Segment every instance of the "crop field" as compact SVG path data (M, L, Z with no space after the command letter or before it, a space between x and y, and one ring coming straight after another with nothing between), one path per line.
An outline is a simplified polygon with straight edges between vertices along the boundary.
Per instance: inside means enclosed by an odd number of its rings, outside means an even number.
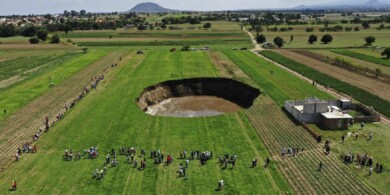
M327 74L325 74L317 70L297 62L291 59L271 51L262 51L261 54L291 69L312 79L325 86L331 87L346 94L351 95L355 99L361 102L374 107L377 110L386 116L390 116L388 109L390 105L388 99L384 99L363 90L357 87L345 82L339 80Z
M69 76L90 64L90 63L99 59L106 53L101 51L93 52L93 51L85 55L81 55L81 53L75 53L68 57L68 55L62 58L58 58L53 64L42 70L37 72L37 74L32 76L16 85L12 87L2 89L0 95L0 108L6 109L8 114L10 114L20 108L49 90L49 86L52 82L56 85L60 84L69 77ZM0 121L6 116L0 114Z
M337 67L331 65L303 55L285 50L281 50L277 53L292 59L297 62L303 64L320 72L331 76L341 81L345 82L363 89L368 92L384 99L390 99L390 86L386 83L384 83L376 79L367 77L347 70Z
M390 60L381 57L377 57L377 55L373 56L371 53L371 55L366 52L359 52L359 50L358 49L356 53L355 50L333 50L333 52L344 55L359 59L374 63L380 64L385 66L390 67Z
M390 74L390 67L384 66L381 64L371 62L361 59L356 55L352 57L351 57L348 55L343 55L338 51L342 51L340 50L310 50L312 51L306 50L307 51L317 54L319 54L325 57L329 57L331 59L343 59L347 61L356 66L361 67L367 68L373 71L377 70L375 69L380 69L383 73L388 74Z
M354 164L344 165L342 156L349 152L366 152L374 156L376 162L382 162L387 169L390 156L383 152L389 149L389 123L367 124L364 130L359 130L357 124L345 131L328 131L313 125L314 131L331 140L332 152L326 156L322 147L303 126L297 123L283 108L285 101L316 97L323 99L337 99L335 96L265 59L253 51L241 51L242 46L251 50L253 46L248 35L240 29L238 23L223 21L212 21L212 30L199 29L189 30L190 24L179 25L184 30L129 30L75 31L67 33L59 33L62 43L57 45L47 44L30 45L25 43L21 37L0 39L0 162L0 194L212 194L216 193L233 194L383 194L390 189L388 182L389 173L367 175L369 168L357 169ZM147 115L138 107L137 100L146 87L165 81L197 77L230 78L259 89L261 93L251 107L232 113L209 117L179 118ZM390 116L390 90L386 84L325 64L289 50L278 49L273 51L260 51L261 55L320 83L352 96L356 100L373 107L386 116ZM382 67L384 72L390 72L384 64L367 58L381 59L366 49L347 49L342 47L361 46L364 38L349 39L348 33L334 33L334 43L327 45L320 44L306 45L307 37L304 26L294 26L295 30L283 33L265 33L269 41L279 34L288 41L291 33L298 33L291 44L285 43L286 48L307 48L311 52L332 57L344 57L357 64L366 63L372 70ZM15 153L23 144L32 140L32 136L43 127L46 116L53 124L48 131L41 134L38 140L32 143L38 147L37 153L22 153L20 161L15 161ZM190 159L184 178L178 174L180 164L186 165L186 158L179 158L182 150L191 151L212 151L212 158L202 165L198 159ZM127 162L127 158L117 150L122 147L134 147L137 151L135 158L139 163L137 168ZM153 149L173 157L173 163L156 164L150 154ZM224 154L238 155L236 167L229 163L226 169L217 159ZM387 40L386 30L380 31L370 29L351 33L363 37L368 33L376 33L377 40ZM282 158L280 154L282 147L300 147L299 154ZM118 166L107 165L105 157L113 151L117 151ZM81 153L81 159L66 160L63 155L66 149ZM98 148L99 156L93 159L82 151L93 147ZM107 167L107 174L102 178L93 178L93 171ZM70 108L66 107L86 88L91 89ZM179 51L185 45L195 48L210 47L206 50ZM9 189L11 180L18 181L18 189L14 193ZM104 74L96 89L92 89L91 82ZM375 140L368 142L364 137L373 130ZM222 191L218 191L218 182L222 178L226 184ZM159 22L162 18L156 15L147 19L152 22ZM146 161L146 169L138 168L142 159ZM341 135L348 135L345 143L339 143ZM359 131L361 139L353 140L353 134ZM253 158L259 160L256 167L251 166ZM321 161L324 165L323 170L318 172L318 165ZM365 52L365 60L355 56ZM271 159L268 167L263 166L267 158ZM138 155L143 148L146 152L145 156ZM82 52L80 47L87 47L89 51ZM311 47L325 48L313 51ZM65 111L64 118L57 119ZM354 52L349 55L341 52ZM177 51L168 51L175 47Z
M250 47L250 41L244 31L241 31L239 24L234 22L218 21L212 21L212 28L208 30L199 29L194 25L172 25L183 28L182 30L144 30L142 31L134 29L124 30L105 30L100 32L92 31L77 31L65 33L57 33L64 41L71 41L80 46L88 47L101 46L108 46L112 47L121 46L179 46L187 45L202 46L217 45L217 47L223 45L231 45L231 47ZM189 27L196 27L195 30L188 30Z
M376 37L376 41L373 45L377 46L390 47L390 30L377 30L374 24L370 29L364 30L361 25L344 25L344 24L340 26L347 27L352 27L359 26L361 31L339 32L321 32L317 29L325 27L322 25L292 25L293 29L292 31L284 32L270 32L265 29L261 33L265 35L268 42L273 42L273 39L277 36L282 37L286 43L283 48L334 48L357 47L362 47L365 43L364 38L368 36L372 36ZM333 40L332 43L324 44L320 42L321 38L324 34L329 34L333 36ZM311 34L317 35L318 39L317 43L311 44L308 43L308 39ZM305 29L309 27L314 27L314 32L306 32ZM290 36L293 35L294 37L293 41L290 44ZM278 28L285 27L289 27L287 26L279 25ZM257 33L253 32L254 36ZM270 26L271 29L273 26Z

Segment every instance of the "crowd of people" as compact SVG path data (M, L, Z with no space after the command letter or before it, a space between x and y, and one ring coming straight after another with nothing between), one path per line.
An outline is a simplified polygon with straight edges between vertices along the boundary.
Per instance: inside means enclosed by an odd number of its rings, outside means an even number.
M237 154L230 155L230 159L229 156L229 154L227 153L224 155L220 155L219 158L219 162L221 167L222 165L225 170L230 162L232 165L232 169L236 167L237 156L238 158Z
M90 89L96 89L96 88L100 81L104 80L104 74L108 72L108 67L103 70L103 72L98 76L92 77L90 83L89 81L90 87L90 88L84 87L82 91L68 104L65 104L64 109L60 109L62 110L56 115L55 119L50 122L49 117L47 116L45 117L44 122L44 127L39 128L39 131L34 133L32 137L33 142L37 141L42 134L49 131L50 127L54 126L56 122L57 122L62 119L67 111L74 106L79 101L87 95L90 91ZM15 156L16 161L20 160L22 152L28 152L32 153L37 152L37 148L36 145L32 146L32 142L24 143L22 149L18 148L18 150ZM72 160L74 155L72 150L65 152L64 158L68 160ZM90 158L95 158L97 155L97 151L90 151ZM76 159L80 159L81 157L80 152L76 152ZM117 63L110 65L111 68L117 66ZM4 110L4 113L6 113L6 110Z
M289 146L290 147L283 147L281 150L281 157L284 158L287 156L292 157L294 157L299 154L300 150L302 153L304 150L304 149L302 146L301 148L297 147L293 147Z
M36 153L37 151L37 147L35 144L34 146L32 142L25 142L27 143L23 143L22 148L18 147L17 152L15 155L15 161L19 161L21 157L22 153Z

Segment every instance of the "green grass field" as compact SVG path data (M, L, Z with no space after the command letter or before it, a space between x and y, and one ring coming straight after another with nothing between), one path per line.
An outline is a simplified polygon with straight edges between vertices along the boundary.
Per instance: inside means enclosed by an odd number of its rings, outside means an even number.
M275 169L249 168L251 160L259 154L264 160L268 154L258 137L254 133L247 119L241 115L234 114L215 117L187 119L160 117L154 117L144 114L136 105L134 101L138 96L144 87L171 78L172 73L177 74L182 78L197 76L218 76L218 72L206 57L205 52L173 53L166 51L147 52L140 65L136 64L142 56L135 57L126 65L115 70L111 75L96 92L79 104L77 109L71 111L63 121L41 140L37 143L40 147L40 152L34 155L24 155L22 162L14 164L8 173L1 176L1 181L8 181L18 175L19 185L30 186L17 192L42 193L109 193L113 194L124 193L197 193L201 192L208 194L213 193L219 179L224 179L226 183L226 193L257 193L276 194L280 192L289 192L290 188ZM172 154L175 158L174 163L168 166L162 165L153 165L151 159L147 159L147 169L143 171L138 171L129 165L124 164L125 156L119 157L120 165L115 168L109 168L107 176L102 180L91 179L92 173L96 168L102 168L105 155L110 152L111 148L118 148L122 146L133 146L139 149L143 148L147 150L160 149L166 154ZM213 151L214 156L224 153L237 153L239 157L237 168L222 170L215 158L203 166L199 166L199 161L191 161L187 172L189 179L177 178L176 171L181 160L177 159L179 151L185 149L190 150ZM70 162L62 160L61 156L65 148L72 148L75 152L89 146L98 146L100 151L100 158L93 160L85 159ZM248 139L254 144L254 148L241 142ZM2 188L8 186L8 182L1 183ZM67 182L63 185L57 185L63 181ZM29 178L22 175L29 174Z
M262 88L264 92L277 102L280 106L284 105L285 100L303 99L306 97L314 97L314 96L325 99L332 99L332 96L318 90L316 87L309 85L304 81L290 74L286 71L282 69L277 67L266 61L249 52L237 52L229 50L225 50L224 53L236 64ZM289 83L289 85L282 85L285 83ZM301 87L308 86L304 88Z

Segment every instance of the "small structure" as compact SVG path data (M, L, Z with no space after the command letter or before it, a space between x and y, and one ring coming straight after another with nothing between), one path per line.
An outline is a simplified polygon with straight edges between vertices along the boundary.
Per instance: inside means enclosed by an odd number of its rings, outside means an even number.
M350 100L343 99L339 100L322 100L315 98L308 98L304 100L291 100L285 102L285 109L298 121L302 123L315 124L323 126L328 129L347 129L349 125L353 120L353 117L343 112L343 110L352 108L352 104Z

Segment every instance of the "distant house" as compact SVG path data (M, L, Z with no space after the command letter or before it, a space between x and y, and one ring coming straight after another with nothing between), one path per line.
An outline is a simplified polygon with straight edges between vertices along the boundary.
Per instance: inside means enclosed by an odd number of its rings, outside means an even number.
M351 108L352 104L350 100L343 99L339 100L321 100L317 98L308 98L304 100L293 100L285 101L285 107L286 111L290 113L297 121L309 124L316 124L324 127L328 129L348 129L349 125L353 119L353 117L343 111L343 110Z
M307 20L308 19L307 15L301 15L301 20Z
M238 19L240 22L249 20L249 18L238 18Z
M132 24L126 24L124 28L126 29L130 29L136 27Z

